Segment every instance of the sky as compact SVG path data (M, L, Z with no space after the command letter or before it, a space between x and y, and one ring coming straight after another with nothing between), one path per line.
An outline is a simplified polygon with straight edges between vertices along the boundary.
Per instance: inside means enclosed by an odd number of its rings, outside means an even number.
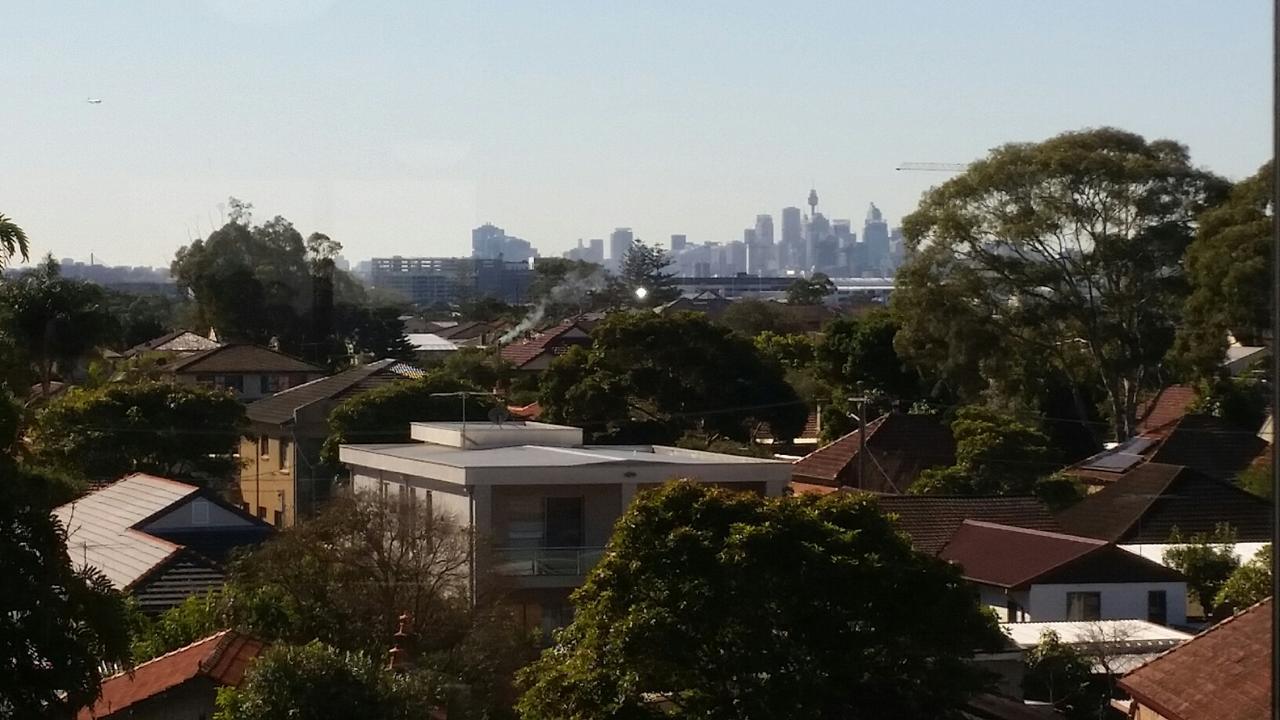
M0 0L6 38L0 69L0 210L27 230L34 252L116 265L167 265L177 248L217 227L229 195L253 202L258 220L283 214L304 234L321 230L340 242L352 262L377 255L468 255L471 228L490 221L551 255L622 225L661 245L675 232L695 242L738 240L757 215L803 204L812 185L827 217L861 220L874 201L894 225L943 174L895 172L901 161L967 163L1004 142L1040 140L1066 130L1109 125L1186 143L1195 163L1236 180L1252 173L1270 156L1270 3L1263 0L1074 0L919 0L819 3L737 0L530 2L341 2L337 0L86 2Z

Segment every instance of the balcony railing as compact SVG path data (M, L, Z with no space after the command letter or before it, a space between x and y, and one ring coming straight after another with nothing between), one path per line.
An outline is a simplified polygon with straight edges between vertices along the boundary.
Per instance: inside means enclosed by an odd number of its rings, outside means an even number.
M509 576L583 576L599 561L604 549L600 547L533 547L531 548L496 548L492 551L493 569L496 573Z

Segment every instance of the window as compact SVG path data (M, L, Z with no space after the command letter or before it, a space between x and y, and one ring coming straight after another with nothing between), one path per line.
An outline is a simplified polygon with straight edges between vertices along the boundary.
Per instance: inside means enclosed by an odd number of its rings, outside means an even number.
M284 515L282 511L278 510L275 510L274 513L273 523L276 528L282 528L283 526Z
M231 375L219 376L218 385L223 388L232 390L238 393L243 393L243 375Z
M584 543L583 512L583 497L568 497L558 498L552 497L545 500L544 526L544 547L581 547Z
M209 524L209 506L208 501L201 499L197 499L191 504L192 518L192 525L205 525Z
M1066 621L1092 621L1101 619L1101 601L1099 592L1067 592L1067 608Z
M204 385L215 385L215 376L208 374L196 374L196 383Z
M268 436L263 435L258 437L258 449L259 457L263 459L269 458L269 454L270 440Z
M1147 596L1147 621L1163 625L1167 623L1167 595L1166 591L1161 590L1159 591L1148 591Z
M264 395L272 393L270 379L268 375L259 375L259 392Z
M267 515L267 509L263 506L258 506L257 511L257 517L260 519L265 520Z
M282 438L279 442L279 469L288 469L290 466L290 456L291 445L290 440L286 438Z
M262 375L260 378L260 389L263 394L271 394L285 390L290 387L289 377L286 375Z
M1018 603L1012 599L1008 599L1006 609L1006 622L1017 622L1021 621L1021 609Z

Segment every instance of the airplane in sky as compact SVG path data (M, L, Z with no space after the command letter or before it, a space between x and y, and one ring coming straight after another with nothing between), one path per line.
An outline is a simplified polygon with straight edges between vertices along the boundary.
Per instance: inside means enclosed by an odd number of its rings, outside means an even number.
M100 98L87 98L86 101L90 104L100 104L104 101Z

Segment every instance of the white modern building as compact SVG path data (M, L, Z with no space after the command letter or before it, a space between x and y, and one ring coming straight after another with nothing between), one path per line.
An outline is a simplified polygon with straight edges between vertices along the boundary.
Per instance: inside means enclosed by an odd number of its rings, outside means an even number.
M350 469L353 489L430 505L431 511L451 516L460 524L472 528L484 552L476 553L479 575L495 572L511 581L512 599L522 607L528 625L549 628L566 623L569 617L568 595L600 557L617 520L637 493L679 477L775 497L784 493L792 467L785 461L728 455L663 446L585 446L580 428L532 422L480 423L411 423L411 443L341 445L340 460Z

